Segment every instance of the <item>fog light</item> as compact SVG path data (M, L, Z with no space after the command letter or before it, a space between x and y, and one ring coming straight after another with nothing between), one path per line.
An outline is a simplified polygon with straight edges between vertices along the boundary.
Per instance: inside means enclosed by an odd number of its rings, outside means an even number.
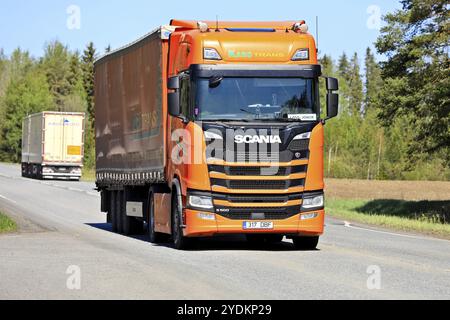
M203 220L214 221L216 220L215 214L211 213L198 213L198 217Z
M305 214L301 215L301 220L309 220L314 219L318 217L318 213L308 213L310 214Z

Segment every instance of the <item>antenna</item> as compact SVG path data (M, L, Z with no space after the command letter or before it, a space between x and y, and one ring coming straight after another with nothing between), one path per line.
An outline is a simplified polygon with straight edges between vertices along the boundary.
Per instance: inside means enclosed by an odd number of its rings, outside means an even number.
M220 16L216 15L216 30L214 31L219 32L220 32L219 27L219 17Z
M316 16L316 48L318 54L319 52L319 18L320 17Z

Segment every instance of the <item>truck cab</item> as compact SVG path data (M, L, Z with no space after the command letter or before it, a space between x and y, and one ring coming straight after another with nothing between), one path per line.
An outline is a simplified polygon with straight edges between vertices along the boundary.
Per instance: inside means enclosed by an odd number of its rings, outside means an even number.
M170 25L177 27L170 37L168 93L169 127L169 148L172 152L168 159L167 174L180 194L177 198L178 213L172 213L172 219L181 221L171 229L177 228L174 241L182 247L189 237L202 237L220 234L246 234L250 240L267 241L289 236L298 247L314 248L324 229L324 201L323 152L325 119L321 118L319 87L321 68L317 61L317 52L314 39L307 31L306 22L258 23L223 23L182 21L173 20ZM337 80L327 79L328 99L328 119L337 115Z

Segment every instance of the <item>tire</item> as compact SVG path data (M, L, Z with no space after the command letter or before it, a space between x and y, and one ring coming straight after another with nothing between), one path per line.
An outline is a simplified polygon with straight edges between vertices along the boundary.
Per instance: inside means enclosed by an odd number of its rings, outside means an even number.
M112 226L112 230L114 233L118 233L119 232L118 225L118 216L117 212L118 212L116 204L117 193L119 192L115 191L109 191L110 193L110 211Z
M149 194L148 205L148 228L149 242L155 244L160 243L164 241L164 235L155 231L155 227L154 206L154 196L152 192Z
M122 233L127 236L139 234L142 234L143 229L143 225L142 221L138 221L137 218L127 216L126 207L126 205L128 197L128 193L125 189L125 191L121 191L122 197L121 195L120 212L120 216L122 224L121 225L122 229L121 230Z
M181 209L179 206L177 191L176 190L172 197L171 215L172 219L172 238L174 245L177 250L185 250L189 248L191 243L189 238L184 237L183 233L182 222Z
M41 165L40 164L37 168L37 177L35 177L39 180L43 180L43 169Z
M319 238L318 236L316 237L297 237L293 238L294 247L298 250L307 251L312 250L316 250L319 242Z
M26 177L26 164L24 163L22 163L21 168L21 175L22 177Z

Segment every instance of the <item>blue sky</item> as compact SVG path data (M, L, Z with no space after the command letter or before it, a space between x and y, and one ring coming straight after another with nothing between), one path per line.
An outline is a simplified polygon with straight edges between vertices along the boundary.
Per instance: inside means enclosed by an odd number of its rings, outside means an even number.
M88 41L93 41L101 52L110 44L113 49L132 41L162 24L168 24L171 19L215 20L217 14L221 20L306 20L310 26L310 31L315 33L315 18L317 14L320 19L320 53L330 54L336 59L344 50L349 54L356 51L362 56L367 46L372 46L379 33L377 27L379 14L383 15L401 7L399 2L392 0L344 0L340 1L322 0L303 1L295 0L260 0L194 1L180 0L160 1L130 0L126 1L115 0L0 0L0 46L8 55L17 47L28 50L36 57L42 56L45 42L57 39L66 44L72 49L82 50ZM67 11L72 4L80 8L80 29L68 29L67 20L72 17Z

